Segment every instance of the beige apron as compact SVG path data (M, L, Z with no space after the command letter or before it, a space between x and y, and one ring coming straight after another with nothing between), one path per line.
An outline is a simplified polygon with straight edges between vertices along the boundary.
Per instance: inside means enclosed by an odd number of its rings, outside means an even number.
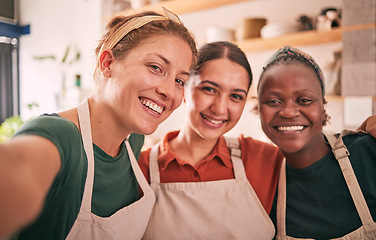
M128 206L121 209L109 217L106 218L97 216L91 212L91 205L94 176L94 158L91 133L89 110L87 100L86 100L78 106L78 112L81 132L88 161L88 169L84 192L80 210L76 220L69 234L66 239L72 239L79 240L88 239L92 240L101 239L109 240L110 239L141 239L145 231L155 200L155 196L139 167L128 141L125 142L130 159L131 165L137 180L144 194L142 198Z
M158 164L158 151L159 145L155 145L152 149L150 155L150 176L152 189L156 192L157 200L144 237L145 240L151 239L170 240L192 239L196 240L203 239L207 240L212 239L218 240L223 239L255 239L260 240L273 238L275 230L273 225L257 196L246 177L243 163L240 157L241 153L237 139L226 139L227 143L231 152L231 157L233 164L235 179L224 180L205 182L196 182L160 183Z
M338 138L331 134L324 133L328 140L334 154L339 163L346 182L355 205L363 225L356 230L342 237L334 239L349 240L357 240L376 239L376 224L373 220L367 205L348 157L349 153L342 140L342 136L350 132L351 131L344 131ZM285 216L286 212L286 165L284 160L282 164L278 188L277 213L277 233L276 240L289 240L300 239L286 236Z

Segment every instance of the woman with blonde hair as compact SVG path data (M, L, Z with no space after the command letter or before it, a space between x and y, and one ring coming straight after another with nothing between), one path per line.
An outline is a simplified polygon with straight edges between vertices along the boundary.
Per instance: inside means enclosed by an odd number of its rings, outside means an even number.
M0 237L12 235L16 239L141 239L144 233L155 201L155 197L138 166L134 155L138 156L144 140L142 134L151 134L181 103L183 96L183 85L188 80L189 72L195 61L197 49L193 37L176 16L170 12L166 12L166 16L152 12L144 12L139 14L123 17L114 17L107 26L107 31L97 48L97 66L94 76L96 85L92 94L76 108L59 113L40 116L23 125L9 142L0 146ZM139 198L139 185L145 195Z

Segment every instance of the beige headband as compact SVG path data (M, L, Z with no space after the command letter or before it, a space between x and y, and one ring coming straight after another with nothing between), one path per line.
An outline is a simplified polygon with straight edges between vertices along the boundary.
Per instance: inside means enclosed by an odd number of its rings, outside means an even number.
M176 22L180 24L183 24L180 20L177 15L168 10L163 7L162 7L166 16L162 16L150 15L139 17L133 19L128 22L115 31L114 36L111 40L103 44L99 52L98 57L98 62L99 64L99 59L104 50L108 49L112 49L119 41L131 31L139 28L145 25L150 22L154 21L163 20L171 20Z

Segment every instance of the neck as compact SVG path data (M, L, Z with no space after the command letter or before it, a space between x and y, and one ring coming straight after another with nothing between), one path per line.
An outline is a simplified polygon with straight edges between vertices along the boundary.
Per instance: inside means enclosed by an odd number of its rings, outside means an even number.
M93 142L105 152L109 155L114 157L119 154L121 144L124 140L131 132L125 129L120 127L120 124L113 120L111 113L107 111L109 109L103 101L101 101L97 98L91 96L88 100L89 102L90 118L91 124L92 138Z
M186 124L181 130L176 138L172 139L169 143L171 148L180 158L189 163L193 166L196 166L210 154L218 142L218 138L212 139L205 139L200 136L192 129Z
M331 149L325 142L324 136L321 133L321 137L317 139L310 144L310 148L306 149L303 149L297 152L291 153L285 152L281 150L286 159L287 163L292 167L296 169L302 169L310 166L324 157Z

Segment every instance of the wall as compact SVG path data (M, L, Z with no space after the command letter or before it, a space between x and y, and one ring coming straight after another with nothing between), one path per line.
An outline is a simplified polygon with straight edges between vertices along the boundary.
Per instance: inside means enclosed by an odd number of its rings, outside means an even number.
M109 6L113 0L67 0L63 1L51 0L21 0L21 24L31 24L31 34L22 37L20 41L20 68L21 102L21 114L24 119L46 112L56 112L76 105L77 93L74 87L74 74L82 74L83 89L88 90L82 94L87 95L93 85L91 75L94 68L94 50L103 29L103 14L107 15L112 10ZM268 0L254 1L233 4L213 9L180 15L183 22L195 35L199 45L205 43L206 29L212 26L219 26L235 30L238 21L246 17L267 17L269 23L283 22L288 23L294 23L299 15L305 14L314 18L324 7L341 7L342 0L321 0L311 1L289 0ZM67 72L68 88L72 97L76 101L67 101L66 105L59 108L56 107L53 90L58 89L58 82L61 77L58 64L50 60L39 61L32 58L35 56L48 55L52 54L61 59L68 44L81 51L81 60L70 67ZM258 116L251 111L255 103L250 101L246 106L242 117L238 125L226 135L236 136L241 133L262 140L267 140L261 131ZM297 46L313 56L323 68L333 60L333 52L342 46L342 42L338 42L317 46ZM168 131L179 129L184 119L184 103L170 118L160 126L154 134L147 138L147 143L153 143L161 138ZM335 97L327 106L327 110L332 117L331 123L327 128L336 132L343 128L343 102ZM254 75L255 85L263 64L275 50L247 53ZM39 104L39 108L32 111L28 110L27 105L34 102ZM250 95L256 95L253 88Z
M68 90L67 96L72 95L72 89L74 90L75 73L82 75L83 89L90 89L92 86L92 79L91 75L93 71L94 61L94 50L102 30L101 4L101 0L66 0L62 1L54 0L20 0L20 20L21 24L30 24L31 29L30 34L20 38L20 93L21 115L23 119L27 119L38 114L48 112L56 112L68 107L74 103L67 101L65 105L58 108L55 103L54 92L59 90L59 82L61 79L61 61L68 45L71 46L72 51L79 50L81 54L80 60L69 67L66 71L66 75ZM53 55L57 57L58 61L54 61L50 59L42 60L35 60L34 56L43 56L45 55ZM40 106L31 111L26 106L31 103L36 103ZM73 54L68 56L68 60L73 59Z
M240 20L247 17L266 17L269 23L296 23L298 16L304 14L314 19L320 13L323 8L330 7L340 8L343 0L323 0L311 1L289 0L267 0L263 1L253 1L238 3L216 8L210 10L206 10L180 15L180 17L184 23L194 34L199 45L206 43L206 29L213 26L231 29L235 29ZM242 116L238 124L229 132L225 135L232 136L237 136L241 134L265 141L269 141L260 128L259 116L252 111L256 103L250 100L246 105ZM328 44L304 46L296 46L314 57L320 66L325 69L334 59L334 52L342 47L342 41ZM174 112L170 118L160 125L156 132L147 138L147 144L152 144L159 140L167 131L179 129L184 122L184 103L178 110ZM331 117L330 124L324 128L329 131L339 131L344 128L343 121L343 101L338 98L333 98L329 102L326 107L328 113ZM256 92L254 86L257 86L257 80L264 63L277 49L272 50L248 53L247 56L253 71L254 80L250 95L256 97Z

